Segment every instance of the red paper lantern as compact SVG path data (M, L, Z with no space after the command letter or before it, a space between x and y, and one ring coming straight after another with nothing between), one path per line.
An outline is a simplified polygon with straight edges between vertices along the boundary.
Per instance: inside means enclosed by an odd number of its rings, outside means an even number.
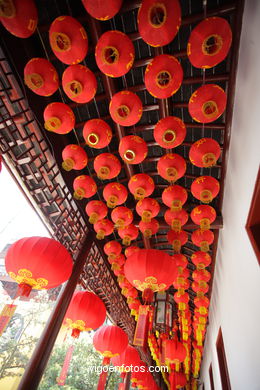
M196 251L196 252L192 254L191 259L194 265L196 265L197 269L203 269L211 264L211 257L208 253L201 251Z
M172 258L175 262L177 267L178 267L178 271L183 271L183 269L187 267L188 261L186 257L182 254L174 254L172 257Z
M150 198L145 198L143 199L138 201L136 205L136 210L137 214L141 216L143 222L150 222L152 218L156 217L160 211L160 206L158 202L154 199Z
M99 179L106 180L112 179L118 176L121 170L121 165L119 160L117 157L110 153L103 153L94 158L94 169Z
M188 288L189 290L190 284L189 280L182 277L177 277L175 281L173 283L174 288L179 290L180 289L187 290Z
M114 30L116 31L108 31L103 34L99 39L96 46L95 52L95 56L97 64L100 70L105 74L111 77L120 77L126 74L132 67L134 61L135 55L134 45L128 36L120 31Z
M143 109L141 100L135 93L125 90L126 91L121 91L113 95L113 96L110 102L109 108L110 114L114 122L115 122L123 126L132 126L136 124L141 118Z
M126 367L130 367L131 365L135 367L136 366L140 363L140 358L138 353L136 349L133 347L129 345L128 345L123 353L112 358L111 361L114 366L122 367L123 373L125 368Z
M109 208L113 208L124 203L127 199L128 193L125 187L121 184L117 182L112 182L114 183L110 183L105 186L103 192L103 196L106 201Z
M120 237L123 241L123 245L129 246L131 243L131 241L135 240L138 236L139 232L137 227L135 225L131 224L121 229L118 229L118 233Z
M229 23L225 19L218 17L213 17L205 19L196 26L192 31L188 42L187 51L188 57L193 66L200 68L212 68L224 60L229 52L232 40L232 32Z
M210 230L204 230L198 229L193 232L191 237L193 244L199 247L201 251L205 252L209 251L209 245L211 245L213 243L214 239L214 233Z
M183 209L182 209L179 211L172 211L169 209L165 212L164 217L164 218L167 224L171 226L171 230L172 229L179 232L181 229L181 227L187 223L189 216L188 218L188 213Z
M198 270L195 270L192 274L192 276L193 280L200 283L201 282L209 282L209 281L211 277L210 271L209 273L206 269L202 269Z
M184 289L179 289L174 295L174 299L177 304L178 302L178 309L180 310L184 310L188 308L189 296L189 294L184 292Z
M192 210L191 214L191 218L194 223L200 225L201 230L209 230L210 228L210 224L214 222L216 218L216 212L214 208L208 205L199 205Z
M138 28L140 35L145 42L152 46L158 47L159 46L164 46L168 44L173 40L177 33L179 29L181 22L181 10L180 5L178 0L165 0L158 2L155 0L144 0L142 3L138 13Z
M159 224L157 220L153 218L152 218L150 222L143 222L142 219L139 223L139 228L142 233L143 233L144 237L149 238L151 238L151 236L157 233L159 229Z
M87 214L89 217L89 221L92 225L93 224L100 220L105 218L107 216L108 210L106 204L101 201L97 200L92 200L87 203L85 210Z
M59 60L64 63L69 65L76 64L84 60L86 56L88 49L88 40L86 32L82 25L74 18L70 16L58 16L52 23L49 30L49 37L50 45L54 53Z
M173 250L176 252L180 252L181 246L185 245L188 239L187 233L186 232L182 230L179 232L175 232L174 230L170 230L167 235L167 238L169 242L173 247Z
M194 165L202 168L204 167L206 168L211 167L215 165L219 157L220 157L221 151L219 144L213 139L211 138L202 138L194 143L191 147L189 152L189 156L190 160Z
M94 18L102 21L111 19L112 18L117 14L120 9L122 4L122 0L109 0L109 2L104 2L104 0L82 0L82 2L87 12Z
M70 132L74 128L75 124L75 117L73 112L69 106L63 103L58 102L54 102L47 105L45 109L43 114L45 123L44 124L45 129L52 132L59 134L66 134Z
M198 283L199 282L193 282L192 284L192 288L194 292L198 293L202 293L204 294L208 292L209 291L209 287L207 283L206 282L202 282Z
M145 198L145 197L149 197L153 192L155 188L154 181L149 175L142 173L134 175L129 181L128 184L129 191L133 194L135 199L137 200L141 200Z
M174 182L180 178L183 177L186 171L186 163L183 157L178 154L173 153L169 153L159 158L157 165L158 174L163 178L171 182Z
M176 277L177 278L173 280L176 281L178 280L176 279L182 278L183 280L188 278L190 275L190 273L188 269L187 268L179 267L178 268L178 273Z
M79 103L86 103L92 100L96 93L97 87L97 81L95 76L93 72L87 67L82 65L77 64L67 67L63 73L62 80L62 86L65 93L72 101Z
M117 255L119 256L114 257L114 258L110 256L109 258L108 256L108 259L109 263L113 266L111 267L114 272L117 269L121 269L125 262L125 256L122 254Z
M133 215L132 211L128 208L123 206L119 206L114 209L111 214L111 218L114 223L116 228L120 229L125 227L132 223L133 219Z
M125 162L129 164L138 164L142 162L146 157L148 152L148 148L146 143L141 137L134 135L124 136L120 141L119 146L119 152L120 156L123 160Z
M83 130L83 137L88 146L89 146L96 149L100 149L105 147L108 146L112 138L112 132L111 128L106 122L101 119L91 119L85 123Z
M104 245L104 251L106 255L107 255L109 259L114 259L120 255L122 250L122 248L121 244L117 241L113 240L108 242Z
M122 354L125 350L128 344L128 336L120 327L112 325L106 325L98 329L95 334L93 338L93 344L96 350L104 356L110 358Z
M179 146L184 140L186 136L186 128L184 123L179 117L169 116L162 119L156 124L153 135L155 140L160 146L164 148L169 149Z
M156 98L163 99L168 98L177 92L180 87L182 83L183 77L183 71L181 66L178 60L174 57L167 54L161 54L152 59L150 63L146 67L144 80L146 88L151 95Z
M1 1L0 14L0 20L5 28L13 35L20 38L27 38L31 36L35 32L38 22L38 14L37 9L33 0L5 0Z
M88 158L86 153L84 149L78 145L74 144L69 144L63 149L62 153L62 157L63 161L62 164L62 168L68 171L73 170L71 169L77 170L81 170L86 167L88 162Z
M73 182L74 195L73 193L74 198L78 200L82 200L84 198L89 198L95 195L97 191L97 186L94 180L89 176L85 175L81 175L81 176L76 177Z
M204 295L201 297L196 297L194 300L194 304L198 309L203 308L207 309L208 308L210 303L209 299L205 296Z
M53 239L42 237L31 237L20 239L10 246L5 257L5 263L6 271L12 279L16 281L19 285L19 293L25 296L29 296L31 289L50 289L58 286L67 280L70 276L72 270L73 262L70 254L64 246L57 241Z
M139 251L140 248L136 246L131 246L127 248L126 247L124 254L125 252L125 255L127 258L138 251Z
M226 107L227 99L226 93L222 88L215 84L208 84L202 86L195 91L190 98L188 106L189 112L191 116L196 122L205 123L209 123L214 121L220 117L223 113Z
M114 225L113 224L110 220L106 219L104 219L97 221L94 225L94 229L96 232L97 233L96 238L99 240L101 240L105 238L105 236L108 236L112 234L114 229Z
M220 187L219 183L214 177L208 176L201 176L194 180L191 186L191 192L194 197L204 203L209 203L218 195Z
M170 374L169 379L171 387L171 390L180 389L186 386L187 382L187 380L185 374L181 372L177 372L173 371Z
M33 58L25 65L24 72L24 81L28 88L38 95L43 96L49 96L56 92L59 86L59 79L58 74L55 68L47 59L41 58Z
M165 340L165 359L167 364L179 364L185 360L187 354L186 349L182 343L178 341L176 337L174 338L176 339L169 339Z
M162 194L162 199L163 203L167 206L173 211L179 211L181 210L183 205L187 200L188 197L186 189L178 185L171 185L164 190Z

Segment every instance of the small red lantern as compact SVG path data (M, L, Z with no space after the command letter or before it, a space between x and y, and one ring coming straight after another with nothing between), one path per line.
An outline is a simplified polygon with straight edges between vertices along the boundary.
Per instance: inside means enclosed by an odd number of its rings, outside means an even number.
M144 237L149 238L151 238L151 236L157 233L159 229L159 224L157 220L153 218L152 218L150 222L146 222L140 221L139 226L140 231L143 233Z
M125 255L127 258L133 254L140 250L140 248L136 246L131 246L127 248L126 247L124 254L125 252Z
M103 153L94 158L94 169L99 179L106 180L112 179L118 176L121 170L121 166L120 162L117 157L110 153Z
M188 197L186 189L178 185L173 185L168 187L163 191L162 195L162 199L163 203L167 206L173 211L179 211L181 210L183 205L187 200Z
M201 230L209 230L210 228L210 224L214 222L216 218L216 212L214 208L208 205L199 205L192 210L191 214L191 218L194 223L200 225Z
M128 345L123 353L117 356L112 358L111 361L114 366L117 366L122 367L122 372L124 372L125 368L126 367L130 367L131 365L135 367L136 366L140 363L140 358L138 353L136 349L133 347L129 345Z
M96 149L100 149L105 147L108 146L112 138L112 132L111 128L106 122L101 119L91 119L85 123L83 130L83 137L88 146L89 146Z
M113 208L124 203L127 199L128 195L127 189L121 184L117 182L112 182L114 183L110 183L105 186L103 192L103 196L106 201L109 208Z
M118 233L120 237L123 241L123 245L129 246L131 243L131 241L135 240L138 236L139 232L137 227L135 225L131 224L124 228L118 229Z
M199 283L202 282L206 282L207 284L211 278L211 274L205 269L201 269L199 270L195 270L192 274L192 276L193 280Z
M96 46L95 52L95 56L97 65L102 72L107 75L111 77L120 77L126 74L131 68L133 64L135 56L135 52L133 43L128 36L120 31L114 30L116 31L108 31L103 34L99 39Z
M205 282L200 283L196 282L193 282L192 284L192 288L194 292L199 293L203 293L203 294L207 293L209 289L209 285Z
M167 364L176 364L178 365L185 360L187 353L186 349L182 343L177 340L177 336L173 339L169 339L165 340L165 359Z
M209 203L218 195L220 187L219 183L214 177L208 176L201 176L194 180L191 186L191 192L194 197L204 203Z
M208 84L202 86L195 91L190 98L188 106L189 112L191 116L196 122L205 123L209 123L214 121L220 117L223 113L226 107L227 99L226 93L222 88L217 85L213 84Z
M87 203L85 210L87 214L89 217L89 221L92 225L93 224L100 220L105 218L107 216L108 210L106 204L101 201L97 200L92 200Z
M109 259L114 259L121 254L122 248L121 244L117 241L113 240L108 242L104 245L104 251L106 255L107 255Z
M171 390L180 389L185 387L187 383L187 380L185 374L181 372L178 372L172 371L170 374L169 378L171 387Z
M110 358L122 354L125 350L128 344L128 339L127 335L120 327L112 325L106 325L98 329L95 334L93 340L93 344L96 350L100 353L105 357Z
M119 255L113 258L112 256L108 257L108 260L111 265L113 266L111 268L113 271L121 269L124 269L122 268L125 262L125 256L123 254L119 254ZM123 272L122 273L123 275Z
M37 26L38 20L38 14L37 9L33 0L5 0L1 1L0 12L0 20L5 28L13 35L20 38L27 38L31 36L35 31Z
M149 93L154 97L159 99L163 99L168 98L177 92L180 87L182 83L183 77L183 71L181 66L178 60L174 57L167 54L161 54L152 59L152 60L147 66L145 72L145 80L144 78L145 85Z
M58 74L55 68L47 59L41 58L32 58L26 65L24 69L24 81L28 88L38 95L43 96L49 96L56 92L59 86L59 79Z
M187 268L179 267L178 268L178 275L177 275L175 280L173 281L177 281L179 279L183 279L183 280L187 279L190 275L190 273L188 269ZM172 257L173 259L173 256Z
M183 209L182 209L179 211L172 211L169 209L165 212L164 217L164 218L167 224L171 226L171 230L172 229L178 232L182 229L180 228L187 223L189 216L188 218L188 213Z
M153 192L155 188L154 182L152 178L148 175L143 173L140 173L135 175L129 180L128 185L129 191L133 194L135 199L137 200L141 200L145 198L145 197L149 197Z
M135 93L125 90L114 94L110 102L109 108L110 114L114 122L115 122L123 126L132 126L136 124L141 118L143 109L141 100Z
M77 64L67 67L63 73L62 80L62 86L65 93L72 101L79 103L86 103L91 101L96 94L97 86L97 81L95 76L93 72L87 67L82 65Z
M175 302L178 304L178 309L181 310L186 310L188 308L189 298L189 294L184 292L184 289L179 289L176 293L175 291L174 298Z
M196 266L198 270L203 269L211 264L211 257L208 253L201 251L196 251L196 252L192 254L191 259L194 265L196 265Z
M158 174L163 178L171 182L174 182L180 178L183 177L186 171L186 163L183 157L178 154L173 153L169 153L159 158L157 165Z
M180 5L178 0L165 0L158 2L155 0L144 0L141 4L138 14L138 28L140 35L145 42L152 46L158 47L159 46L164 46L168 44L173 40L177 33L179 29L181 22L181 10Z
M176 252L180 252L181 246L185 245L188 240L188 237L186 232L182 230L179 232L175 232L174 230L170 230L167 235L167 238L169 242L173 247L173 250Z
M215 165L219 157L220 157L221 151L219 144L213 139L211 138L202 138L194 143L191 147L189 152L189 156L190 160L194 165L202 168L204 167L206 168L211 167Z
M133 219L133 215L132 211L128 208L123 206L119 206L114 209L111 214L111 218L114 223L116 228L120 229L125 227L132 223Z
M208 252L209 250L209 245L211 245L213 243L214 239L214 233L210 230L204 230L198 229L193 232L191 237L193 244L201 248L199 249L204 252Z
M74 198L78 200L82 200L84 198L89 198L95 195L97 191L97 187L95 182L90 176L84 175L82 175L75 178L73 183L74 195L73 193Z
M194 304L198 309L203 308L207 309L209 306L210 302L208 298L202 294L202 296L200 297L196 297L194 300Z
M97 221L94 225L94 229L96 232L97 233L96 238L99 240L101 240L105 238L105 236L108 236L112 234L114 229L114 225L113 224L110 220L106 219L104 219Z
M229 23L223 18L215 17L205 19L196 26L191 32L187 48L187 54L192 65L198 68L212 68L224 60L229 52L232 40L232 32Z
M154 199L150 198L145 198L143 199L138 201L136 205L136 210L137 214L141 216L143 222L150 222L152 218L156 217L160 211L160 206L158 202Z
M70 16L58 16L52 23L49 30L49 37L50 45L54 53L59 60L64 63L69 65L76 64L84 60L86 56L88 49L88 40L86 32L82 25L74 18Z
M111 19L112 18L117 14L120 9L122 4L122 0L111 0L108 2L104 2L104 0L82 0L82 2L87 12L94 18L102 21Z
M186 257L182 254L174 254L172 257L172 258L175 262L177 267L178 267L178 271L182 271L181 272L187 267L188 261Z
M62 157L63 161L62 164L62 168L68 171L73 170L71 169L77 170L81 170L87 166L88 158L86 153L84 149L78 145L74 144L69 144L63 149L62 153Z
M141 137L134 135L124 136L120 141L119 146L119 152L120 156L123 160L125 162L129 164L138 164L142 162L146 157L148 152L148 148L146 143Z
M66 134L70 132L74 128L75 124L75 117L73 112L69 106L63 103L58 102L54 102L47 105L45 109L43 114L45 123L44 124L45 129L52 132L59 134Z
M190 284L189 280L182 277L177 277L175 281L173 283L174 288L179 290L180 289L187 290L190 286Z
M162 147L168 149L174 148L180 145L184 140L186 136L186 128L184 122L180 118L172 116L168 116L160 120L156 125L154 129L154 133L153 134L156 142Z

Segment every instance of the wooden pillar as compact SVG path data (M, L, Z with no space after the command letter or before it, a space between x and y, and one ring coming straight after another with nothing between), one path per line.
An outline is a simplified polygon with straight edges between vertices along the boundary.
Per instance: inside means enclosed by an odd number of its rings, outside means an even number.
M40 382L54 345L68 307L82 271L87 259L88 254L92 245L94 238L94 234L92 232L88 233L84 244L75 262L71 276L59 294L55 307L36 346L33 354L27 366L24 374L19 385L18 390L36 390Z

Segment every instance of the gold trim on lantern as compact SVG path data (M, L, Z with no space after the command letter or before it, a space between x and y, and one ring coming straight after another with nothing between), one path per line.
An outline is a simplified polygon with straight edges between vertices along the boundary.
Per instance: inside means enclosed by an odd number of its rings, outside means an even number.
M88 331L92 330L92 328L86 327L86 325L85 321L81 320L76 320L74 323L70 318L66 318L63 324L71 329L78 329L80 331Z
M167 285L163 283L158 284L157 278L152 276L149 276L145 278L143 282L142 282L139 280L133 280L133 284L138 288L136 289L143 291L146 289L150 289L154 291L154 292L158 291L162 291L166 289Z
M99 137L96 133L91 133L87 136L87 140L88 144L93 145L97 145L99 141L100 138Z
M179 253L181 248L181 244L180 240L174 240L172 244L173 248L174 251L178 253Z
M130 110L128 106L124 105L119 105L121 106L117 107L115 113L118 118L122 120L128 119L126 118L129 116L130 112Z
M159 2L154 4L149 8L148 15L148 20L150 25L155 28L161 28L165 23L167 19L167 12L166 8L164 4ZM161 19L160 16L163 16L162 22L160 19ZM159 16L158 14L159 12Z
M209 250L209 243L206 241L201 241L200 243L200 247L201 251L206 252L210 251Z
M177 200L173 200L171 206L171 211L180 211L182 208L182 202L180 200L176 199Z
M0 3L0 17L9 18L14 18L16 15L16 9L13 0L1 0Z
M131 242L132 238L130 236L126 235L127 236L124 236L122 243L123 241L123 245L128 246L132 243Z
M98 213L94 212L92 212L89 217L89 223L94 224L98 221L99 217Z
M83 91L83 87L81 83L80 82L76 80L73 80L69 82L65 85L65 90L70 96L75 97L79 96L82 92Z
M202 106L202 111L204 116L209 119L215 118L218 113L218 107L215 101L206 101Z
M145 229L143 234L145 238L151 238L152 236L152 230L150 229Z
M221 36L217 34L212 34L207 37L204 40L202 44L202 50L203 54L209 56L213 56L217 54L222 49L223 45L223 40Z
M170 82L171 82L172 78L171 74L166 70L161 70L156 76L156 84L159 88L164 89L168 87Z
M67 34L60 32L53 32L51 35L50 42L51 40L51 45L56 51L61 52L67 51L71 49L71 41Z
M176 181L176 177L178 173L179 172L175 169L177 168L172 167L168 167L166 170L166 174L169 181Z
M134 161L134 160L136 156L135 152L132 150L129 149L125 151L123 156L125 160L130 162Z
M143 211L141 218L142 218L142 221L146 223L151 222L152 214L152 212L148 210L144 210L146 211Z
M44 124L45 129L49 131L53 131L58 130L61 126L61 120L57 117L52 117L48 119L47 119Z
M201 230L209 230L210 228L210 220L207 218L202 218L200 221L200 226Z
M62 162L62 168L67 171L71 171L73 168L75 164L75 162L72 158L68 158Z
M33 73L25 75L25 83L30 89L35 90L42 87L44 85L44 81L41 75L37 73Z
M101 167L97 173L98 178L101 179L107 179L110 173L110 171L109 167L105 166Z
M211 152L204 154L202 157L203 166L206 167L211 167L215 165L216 163L216 157L214 153L209 153Z
M119 53L116 47L111 46L107 46L102 49L101 57L104 64L109 65L113 65L117 63L118 63L119 57ZM112 59L112 61L111 62L107 59Z
M125 220L121 218L118 218L115 224L115 226L117 229L124 228L125 226Z
M169 144L175 141L176 137L176 132L173 130L169 129L167 130L163 133L163 137L162 138L163 142ZM167 139L167 136L170 135L172 136L172 139L171 140Z
M34 289L44 289L48 284L48 280L44 278L36 278L38 279L33 278L33 275L31 271L25 268L17 270L18 271L16 275L13 271L8 272L9 276L19 284L24 283L22 284L26 284L30 286Z
M171 226L172 230L177 231L175 232L180 232L181 228L181 221L178 219L173 219L173 222L172 220Z
M105 238L105 231L102 229L98 230L98 231L96 235L96 238L99 240L101 240Z
M76 189L73 194L74 199L78 200L82 200L83 199L85 195L85 191L84 188L79 187L79 188Z
M212 192L210 190L204 189L205 190L201 191L200 196L200 200L204 203L210 203L213 199Z
M134 198L137 200L143 200L145 198L146 194L146 190L144 189L145 188L139 187L135 189L134 194Z
M107 206L110 208L115 208L117 205L118 201L118 197L116 195L112 195L108 198L107 202Z

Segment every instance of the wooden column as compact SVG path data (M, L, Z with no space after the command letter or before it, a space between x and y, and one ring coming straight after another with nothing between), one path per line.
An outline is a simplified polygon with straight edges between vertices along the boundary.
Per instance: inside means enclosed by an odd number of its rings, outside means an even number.
M55 307L35 348L33 355L29 362L19 385L18 390L32 390L37 389L47 364L60 329L66 312L86 261L89 252L94 239L94 235L91 231L87 236L84 244L79 255L75 262L71 276L61 291L57 300Z

